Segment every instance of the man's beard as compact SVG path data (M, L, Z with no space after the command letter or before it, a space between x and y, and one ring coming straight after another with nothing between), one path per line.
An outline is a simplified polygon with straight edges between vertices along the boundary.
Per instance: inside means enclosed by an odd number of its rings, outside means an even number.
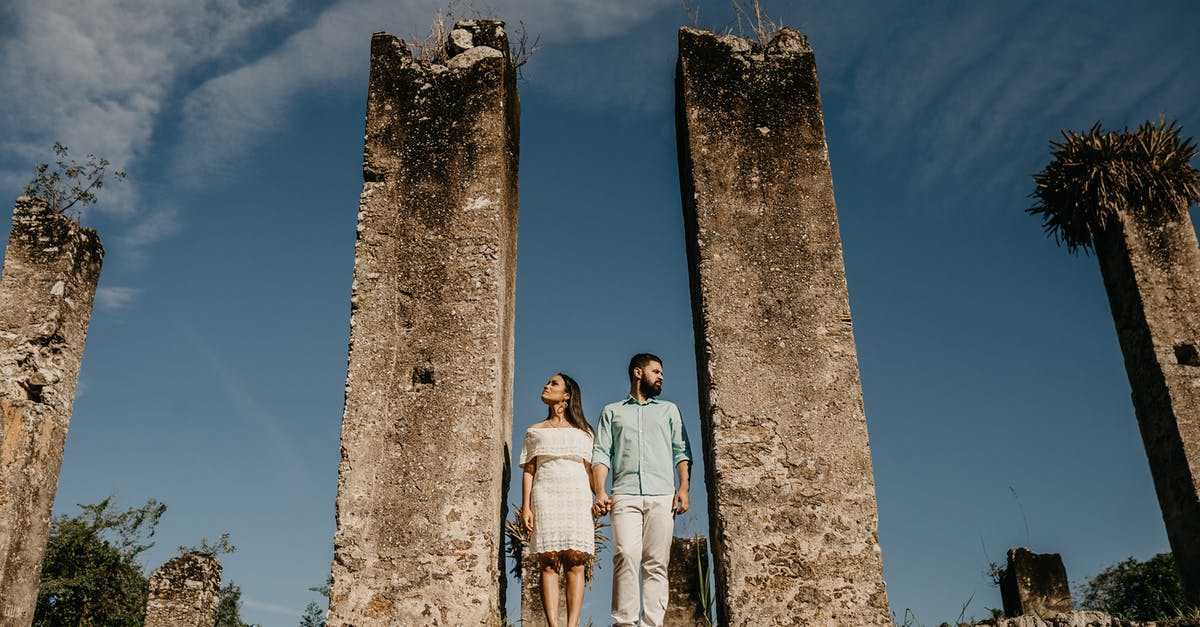
M639 383L639 389L642 395L646 397L655 397L661 393L661 383L655 384L642 379Z

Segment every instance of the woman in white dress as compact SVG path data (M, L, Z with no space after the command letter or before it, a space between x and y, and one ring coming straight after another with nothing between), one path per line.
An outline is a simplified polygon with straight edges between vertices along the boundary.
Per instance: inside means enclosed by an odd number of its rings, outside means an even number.
M553 376L542 390L541 399L549 408L548 419L528 427L518 462L524 471L520 517L531 532L529 554L537 558L541 574L541 589L547 622L550 627L559 627L559 571L566 576L567 626L579 627L584 591L585 565L594 553L594 526L591 510L593 499L590 463L593 444L593 430L584 417L579 387L573 379L560 373Z

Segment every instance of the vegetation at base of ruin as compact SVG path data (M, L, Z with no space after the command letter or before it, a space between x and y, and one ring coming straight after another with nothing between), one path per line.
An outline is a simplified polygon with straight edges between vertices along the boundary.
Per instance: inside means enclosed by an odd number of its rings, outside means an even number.
M893 627L926 627L917 618L910 608L906 608L902 619L897 617L893 610L891 615ZM951 625L958 627L966 627L976 622L976 618L973 616L967 620L966 616L966 611L973 599L975 593L972 593L964 603L957 618L953 623L940 623L940 626ZM993 609L992 613L994 618L995 614Z
M318 593L325 598L324 607L314 601L310 601L305 608L300 620L299 627L326 627L326 622L325 617L328 610L329 600L332 583L332 575L330 575L325 584L317 587L310 587L309 590Z
M703 616L700 623L707 627L712 627L713 623L712 616L715 603L714 594L711 584L711 573L712 569L708 561L708 556L701 550L699 542L696 546L696 560L698 572L699 593L698 600Z
M240 615L241 603L241 589L231 581L221 588L214 627L260 627L256 625L252 625L244 622Z
M444 11L439 9L435 14L428 33L423 37L414 34L404 40L415 58L425 60L435 64L446 64L450 58L450 35L456 22L464 20L487 19L500 19L491 11L484 12L475 8L472 0L451 0ZM509 58L517 74L518 79L524 80L522 68L526 65L538 49L540 35L534 37L532 41L523 20L518 22L518 27L509 33Z
M41 163L34 167L35 176L24 188L23 195L45 201L50 208L57 213L67 215L74 209L74 216L78 217L84 208L97 202L96 193L102 190L106 177L110 176L116 180L122 180L127 176L123 170L108 171L110 164L109 160L88 154L83 165L68 156L68 146L55 142L52 148L57 158L52 169L49 163Z
M1044 231L1073 253L1092 248L1095 236L1103 231L1121 209L1133 212L1155 221L1163 221L1185 216L1190 205L1200 201L1200 173L1189 163L1198 154L1196 142L1191 138L1182 138L1178 122L1161 120L1156 124L1146 121L1135 131L1105 131L1098 122L1087 132L1062 131L1063 141L1050 141L1053 159L1041 172L1034 175L1035 189L1031 195L1037 202L1026 212L1042 217Z
M512 575L519 579L523 577L524 551L530 540L531 532L517 514L519 508L514 504L513 509L514 517L505 521L504 529L507 538L506 551L514 563L510 571ZM586 565L585 572L585 580L588 588L592 586L595 567L600 563L599 553L608 547L609 538L601 531L608 525L596 519L594 523L594 538L596 551Z
M74 516L63 515L53 520L43 562L33 625L40 627L68 627L99 625L140 627L143 621L148 593L148 580L139 561L140 555L154 544L150 541L166 506L152 499L140 507L117 512L111 497L92 505L78 505L83 512Z
M1103 611L1113 616L1127 620L1150 621L1163 621L1175 619L1200 619L1200 608L1189 607L1185 600L1172 552L1159 554L1143 562L1131 557L1105 569L1089 579L1075 591L1081 608Z
M734 11L735 22L722 29L722 34L736 34L740 37L747 38L751 36L764 46L770 42L784 27L783 21L770 18L762 6L761 0L730 0ZM694 28L702 28L698 3L688 0L679 0L681 6L690 25Z

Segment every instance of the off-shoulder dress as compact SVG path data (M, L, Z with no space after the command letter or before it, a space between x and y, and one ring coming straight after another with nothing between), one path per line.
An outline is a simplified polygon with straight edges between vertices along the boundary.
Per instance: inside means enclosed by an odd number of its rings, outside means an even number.
M526 432L519 458L519 466L524 467L531 462L537 464L530 496L534 519L534 528L529 549L529 555L568 550L594 554L594 527L591 509L593 499L585 463L590 460L594 436L580 429L569 427L565 428L530 428Z

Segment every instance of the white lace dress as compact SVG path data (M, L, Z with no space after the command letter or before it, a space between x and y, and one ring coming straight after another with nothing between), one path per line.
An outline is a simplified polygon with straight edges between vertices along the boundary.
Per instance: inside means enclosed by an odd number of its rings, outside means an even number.
M535 520L528 554L573 550L590 554L594 553L594 526L591 511L593 497L584 463L590 461L594 436L580 429L569 427L565 428L530 428L526 432L518 464L523 467L532 460L537 465L530 497Z

